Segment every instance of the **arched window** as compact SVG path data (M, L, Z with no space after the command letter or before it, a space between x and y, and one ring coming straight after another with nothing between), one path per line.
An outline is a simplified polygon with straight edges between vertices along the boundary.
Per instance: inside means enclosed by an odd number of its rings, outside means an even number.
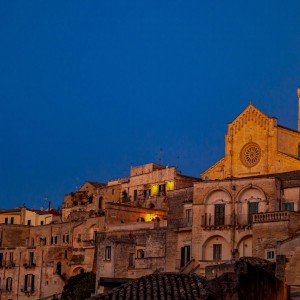
M8 291L12 291L12 277L7 277L6 282L6 290Z

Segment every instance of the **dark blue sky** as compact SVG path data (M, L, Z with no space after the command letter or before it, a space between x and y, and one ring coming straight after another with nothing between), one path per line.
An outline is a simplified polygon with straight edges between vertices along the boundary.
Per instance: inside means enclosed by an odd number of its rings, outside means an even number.
M77 189L85 180L104 181L128 175L130 166L154 162L177 166L183 173L197 176L224 155L224 135L227 129L227 123L237 116L252 100L255 105L269 115L278 117L279 123L293 128L297 127L297 88L300 84L300 0L246 1L161 1L112 1L23 1L2 0L0 4L0 99L1 103L0 114L0 207L9 208L25 203L30 207L45 207L45 198L51 200L55 208L62 203L64 194Z

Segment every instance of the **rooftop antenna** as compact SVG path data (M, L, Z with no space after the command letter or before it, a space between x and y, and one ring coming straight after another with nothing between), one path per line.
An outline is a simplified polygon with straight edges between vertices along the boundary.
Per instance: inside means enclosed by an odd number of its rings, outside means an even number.
M44 199L44 203L46 203L48 207L49 212L51 208L51 201L48 200L48 197L45 197Z
M157 159L158 164L163 165L163 154L164 156L163 148L160 148L160 149L156 156L156 161Z

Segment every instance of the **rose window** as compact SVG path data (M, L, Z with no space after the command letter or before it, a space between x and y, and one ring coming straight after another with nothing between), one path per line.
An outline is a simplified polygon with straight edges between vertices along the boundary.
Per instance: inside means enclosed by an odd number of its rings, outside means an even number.
M261 157L261 151L259 145L255 143L248 143L242 148L241 155L241 160L244 165L248 167L252 167L256 165L259 161Z

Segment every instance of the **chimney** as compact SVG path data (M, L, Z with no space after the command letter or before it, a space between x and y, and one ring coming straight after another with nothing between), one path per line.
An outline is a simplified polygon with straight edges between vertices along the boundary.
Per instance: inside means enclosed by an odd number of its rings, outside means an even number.
M300 132L300 88L299 86L297 90L298 98L298 132Z

